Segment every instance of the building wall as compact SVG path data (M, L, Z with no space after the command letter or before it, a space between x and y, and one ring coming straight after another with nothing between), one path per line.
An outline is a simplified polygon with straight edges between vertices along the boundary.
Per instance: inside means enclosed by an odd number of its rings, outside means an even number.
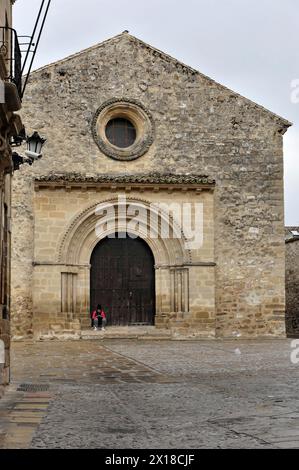
M11 204L11 176L2 174L1 190L0 197L0 215L1 219L0 234L0 254L1 258L0 287L0 339L4 344L4 363L0 364L0 397L3 391L3 386L8 385L10 374L10 314L10 264L11 260L10 255L10 245L11 241L10 232L10 224L11 216L10 212Z
M283 193L283 134L289 124L260 107L126 34L123 34L85 52L39 70L32 75L28 89L23 115L32 129L37 129L49 139L43 158L33 169L22 168L14 182L13 214L17 222L13 228L14 237L13 298L14 332L28 334L32 331L32 284L34 252L34 235L35 219L33 177L51 172L73 172L95 175L100 173L115 174L138 174L154 172L207 174L217 181L214 197L215 211L215 243L216 335L222 337L285 335L285 263ZM139 100L151 114L155 123L155 136L153 144L145 155L136 160L126 162L113 160L102 153L94 142L91 131L92 119L98 108L106 101L115 97Z
M1 26L5 26L6 24L6 18L7 20L7 24L10 28L12 24L12 5L16 2L13 0L1 0L0 5L0 24Z
M16 89L11 84L9 99L0 102L0 359L0 397L9 381L10 369L10 289L11 235L11 176L12 168L11 149L9 143L10 136L15 135L20 128L21 121L16 122L16 117L13 113L16 109L16 104L19 100ZM9 0L4 0L0 2L0 27L6 26L11 27L11 22L12 18L11 13L13 1ZM0 75L1 85L3 88L7 78L7 59L4 49L0 55ZM1 45L4 38L1 33Z
M295 239L294 237L289 238L290 232L292 230L298 231L298 227L290 227L286 229L287 238L286 247L286 325L287 335L291 337L299 337L299 239Z
M108 234L103 231L95 233L99 220L94 211L100 203L114 201L111 190L99 187L83 191L80 185L69 190L66 186L59 189L52 187L37 188L34 195L34 263L30 275L30 282L33 286L32 292L33 314L32 331L37 338L46 337L50 332L77 331L80 325L89 326L89 317L90 259L94 245ZM150 240L150 231L157 228L148 225L148 213L144 218L144 230L138 226L136 235L141 236L152 249L155 260L156 276L156 326L172 328L174 335L184 329L184 334L215 337L215 309L214 222L213 192L207 189L197 194L196 190L190 190L183 195L181 190L173 190L170 195L168 189L143 190L119 191L131 207L136 203L149 208L148 204L177 204L181 211L184 204L202 204L204 225L203 244L193 250L190 260L190 251L182 240ZM76 291L64 290L64 277L70 275L76 278ZM25 336L22 330L22 317L15 324L15 337ZM66 304L70 296L76 299L71 311L61 306ZM175 289L181 293L175 295Z

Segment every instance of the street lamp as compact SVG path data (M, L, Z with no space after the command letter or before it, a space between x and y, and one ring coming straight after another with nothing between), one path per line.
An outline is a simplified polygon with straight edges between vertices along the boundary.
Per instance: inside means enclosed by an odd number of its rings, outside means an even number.
M14 171L19 170L20 166L25 163L31 165L37 160L42 159L42 150L43 146L46 142L46 139L42 138L36 130L31 136L24 137L24 136L20 138L20 141L26 140L27 144L27 149L25 152L25 157L21 156L17 152L13 152L12 155ZM17 144L20 145L20 143Z
M27 145L27 149L25 152L26 157L33 160L37 160L41 158L42 156L42 148L45 143L46 143L46 139L42 138L36 130L31 136L26 138Z

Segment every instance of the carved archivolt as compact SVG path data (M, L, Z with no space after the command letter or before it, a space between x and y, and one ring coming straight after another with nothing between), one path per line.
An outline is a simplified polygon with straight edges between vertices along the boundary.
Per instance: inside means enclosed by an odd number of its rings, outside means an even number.
M179 225L170 214L165 214L159 209L159 215L154 206L149 201L126 196L126 200L125 204L129 204L131 209L139 214L139 222L135 228L130 227L130 233L140 237L149 245L152 250L155 260L156 265L183 265L191 262L191 252L185 248L186 239ZM91 205L77 215L70 224L59 244L58 259L58 263L71 264L89 264L92 251L100 240L115 232L115 225L112 224L114 215L106 217L107 224L99 232L98 225L101 218L97 210L99 207L104 211L110 207L116 208L114 214L117 214L117 231L126 231L128 227L128 218L125 210L125 215L119 215L119 199L113 198ZM169 224L169 231L177 236L165 238L161 237L161 223ZM146 212L142 213L145 208Z

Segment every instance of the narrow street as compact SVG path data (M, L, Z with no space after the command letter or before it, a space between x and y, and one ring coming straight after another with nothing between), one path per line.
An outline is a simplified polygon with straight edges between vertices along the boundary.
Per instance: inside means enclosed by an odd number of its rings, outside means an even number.
M104 448L108 449L139 448L299 448L299 406L298 387L299 365L293 365L290 360L291 340L178 342L172 341L95 340L62 342L54 341L36 343L28 341L12 344L12 383L0 405L0 448Z

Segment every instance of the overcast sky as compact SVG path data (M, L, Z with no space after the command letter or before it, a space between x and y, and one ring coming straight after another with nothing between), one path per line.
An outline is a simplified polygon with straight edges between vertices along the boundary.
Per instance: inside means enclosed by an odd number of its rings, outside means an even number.
M112 1L94 0L53 0L35 63L35 68L52 62L111 37L127 29L132 34L190 65L232 89L290 120L295 124L285 136L285 177L286 225L299 225L299 212L298 208L299 194L299 103L291 103L291 82L297 79L299 89L299 0L116 0ZM14 9L14 24L19 34L31 34L41 0L17 0Z

